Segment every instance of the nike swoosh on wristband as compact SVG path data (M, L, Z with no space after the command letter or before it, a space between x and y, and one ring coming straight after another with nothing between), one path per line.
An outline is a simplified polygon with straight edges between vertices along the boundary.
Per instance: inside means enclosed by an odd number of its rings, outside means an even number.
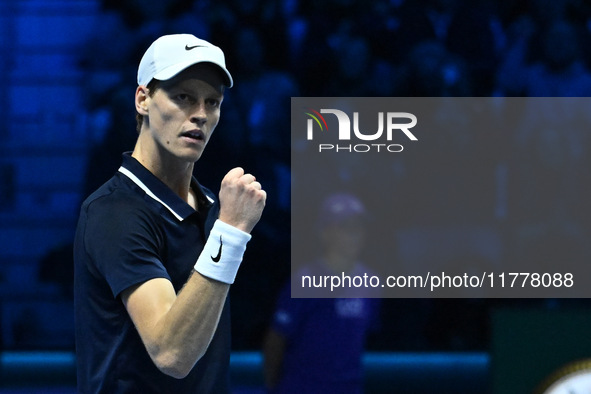
M186 51L191 50L198 47L205 47L204 45L200 45L190 46L186 45L185 48Z
M217 256L209 256L212 258L213 262L217 263L220 261L221 257L223 244L222 239L222 235L220 235L220 245L219 250Z

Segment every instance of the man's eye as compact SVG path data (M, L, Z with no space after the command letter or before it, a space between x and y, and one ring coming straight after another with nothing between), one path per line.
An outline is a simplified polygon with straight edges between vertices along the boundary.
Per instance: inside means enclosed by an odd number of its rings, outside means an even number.
M214 107L218 107L219 105L219 101L214 99L209 99L206 101L209 106Z
M189 95L185 94L178 94L177 97L180 101L186 101L190 99Z

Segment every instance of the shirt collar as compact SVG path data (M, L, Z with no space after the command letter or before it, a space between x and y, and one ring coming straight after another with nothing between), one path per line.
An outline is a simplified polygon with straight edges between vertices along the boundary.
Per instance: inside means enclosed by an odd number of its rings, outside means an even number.
M123 153L123 165L119 168L119 172L126 176L144 191L150 197L158 202L167 209L180 221L185 219L196 211L153 174L134 158L132 157L130 152ZM214 201L210 196L206 195L202 188L195 178L196 177L192 177L191 182L191 188L197 195L197 200L199 207L209 208Z

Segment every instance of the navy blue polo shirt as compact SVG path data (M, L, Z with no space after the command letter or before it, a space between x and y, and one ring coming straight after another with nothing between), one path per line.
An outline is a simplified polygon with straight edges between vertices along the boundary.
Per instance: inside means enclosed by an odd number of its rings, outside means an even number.
M230 350L230 320L228 299L225 304L217 330L206 352L186 378L175 379L160 372L150 358L133 323L122 302L121 293L131 286L156 278L165 278L171 281L176 291L180 291L191 274L219 212L219 205L211 191L201 187L193 177L191 186L198 196L197 212L130 155L125 153L121 168L112 178L86 199L82 205L74 244L75 272L75 304L78 389L82 393L229 393L228 373Z

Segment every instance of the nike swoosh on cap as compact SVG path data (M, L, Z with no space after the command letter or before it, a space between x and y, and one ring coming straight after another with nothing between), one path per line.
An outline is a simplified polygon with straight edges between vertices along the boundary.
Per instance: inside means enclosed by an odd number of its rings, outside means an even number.
M204 45L200 45L190 46L186 45L185 48L185 50L191 50L198 47L205 47Z
M217 256L209 256L211 257L213 262L217 263L220 261L221 257L223 244L222 239L222 235L220 235L220 245L219 250Z

